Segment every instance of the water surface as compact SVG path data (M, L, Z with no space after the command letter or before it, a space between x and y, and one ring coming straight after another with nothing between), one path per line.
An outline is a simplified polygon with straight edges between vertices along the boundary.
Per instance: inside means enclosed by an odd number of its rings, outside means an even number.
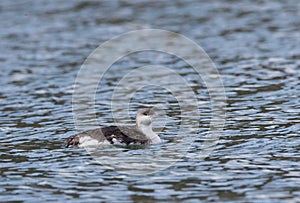
M156 202L160 201L171 202L300 202L300 139L299 135L300 125L299 119L300 111L300 53L299 16L300 4L295 0L289 0L284 2L252 1L221 1L201 2L192 0L183 2L147 1L51 1L51 2L33 1L24 1L20 3L9 1L1 1L0 5L1 45L0 62L1 66L0 95L0 154L1 158L0 201L52 201L93 202L97 201L118 202ZM214 152L204 160L193 158L185 158L167 169L145 176L131 176L102 166L84 148L65 148L61 145L67 137L76 133L72 112L72 99L73 85L78 71L85 58L100 44L114 36L133 30L143 28L159 28L181 33L192 39L204 48L218 66L225 87L227 99L226 125ZM100 123L104 125L113 122L109 107L111 91L122 75L118 70L125 70L153 63L171 68L187 79L192 85L198 97L201 114L198 135L189 152L197 154L203 137L208 132L211 113L209 95L201 78L185 63L178 58L160 53L141 53L123 58L113 66L111 71L97 91L97 113ZM167 113L166 124L161 135L166 141L165 145L172 145L177 127L180 122L177 102L170 93L158 88L150 88L139 91L130 105L131 113L128 123L133 120L136 110L145 105L164 103ZM123 156L136 153L147 153L147 149L116 149L116 156Z

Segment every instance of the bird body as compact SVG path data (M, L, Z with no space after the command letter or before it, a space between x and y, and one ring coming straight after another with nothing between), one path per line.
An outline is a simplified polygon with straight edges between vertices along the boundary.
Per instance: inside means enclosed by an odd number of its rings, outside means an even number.
M136 118L136 126L110 126L98 128L86 131L69 137L65 142L65 147L74 146L84 146L88 145L109 144L125 144L123 145L138 144L144 145L151 144L156 144L161 142L161 140L157 134L152 130L152 120L154 113L152 109L146 108L148 109L143 109L138 112Z

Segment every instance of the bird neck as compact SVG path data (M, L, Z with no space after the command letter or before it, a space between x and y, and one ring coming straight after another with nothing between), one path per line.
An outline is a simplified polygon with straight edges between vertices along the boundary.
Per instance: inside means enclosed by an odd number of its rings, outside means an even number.
M139 124L138 126L137 124L138 129L139 129L145 134L153 132L152 128L152 124L148 125Z
M150 140L152 144L156 144L161 142L161 140L159 136L154 132L153 132L152 128L152 124L148 125L140 125L136 126L139 127L137 128L141 130L143 134L145 134L146 137Z

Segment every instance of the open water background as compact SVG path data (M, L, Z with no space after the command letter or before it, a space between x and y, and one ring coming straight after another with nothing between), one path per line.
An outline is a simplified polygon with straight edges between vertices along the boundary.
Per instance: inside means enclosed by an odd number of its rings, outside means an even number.
M11 1L5 0L0 2L0 69L0 201L33 202L47 201L78 202L216 202L300 202L300 68L300 2L296 0L278 1L249 0L199 1L192 0L184 1L59 1ZM83 148L65 148L61 145L68 136L76 133L72 113L72 99L73 85L78 71L85 58L99 45L110 38L129 31L143 28L154 28L170 30L185 35L202 46L218 67L226 92L227 100L225 128L215 150L205 159L185 158L167 169L145 176L133 176L105 168L100 164ZM97 99L99 122L104 125L112 122L109 108L111 92L115 84L122 76L120 72L114 70L128 69L153 63L160 64L173 69L189 80L198 96L201 115L199 133L191 153L197 153L197 145L209 127L210 111L209 96L201 79L184 63L175 57L153 52L131 55L112 66L112 72L99 89ZM136 111L143 103L152 104L164 102L169 116L161 136L171 144L179 122L177 115L179 107L170 93L159 89L152 89L152 96L146 96L147 89L140 91L132 101L132 120ZM126 150L114 149L122 151L115 156L122 156L133 153L143 153L146 149Z

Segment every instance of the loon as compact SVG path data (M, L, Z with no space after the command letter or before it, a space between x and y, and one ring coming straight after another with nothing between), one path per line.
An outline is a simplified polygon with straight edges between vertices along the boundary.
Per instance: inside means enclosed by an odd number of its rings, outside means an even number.
M128 145L132 144L143 145L156 144L161 143L161 139L152 129L152 121L154 114L153 109L149 108L139 110L136 116L136 125L132 126L111 126L103 127L82 132L76 135L71 136L66 140L64 144L66 147L75 146L79 146L79 147L83 146L92 145L109 144Z

